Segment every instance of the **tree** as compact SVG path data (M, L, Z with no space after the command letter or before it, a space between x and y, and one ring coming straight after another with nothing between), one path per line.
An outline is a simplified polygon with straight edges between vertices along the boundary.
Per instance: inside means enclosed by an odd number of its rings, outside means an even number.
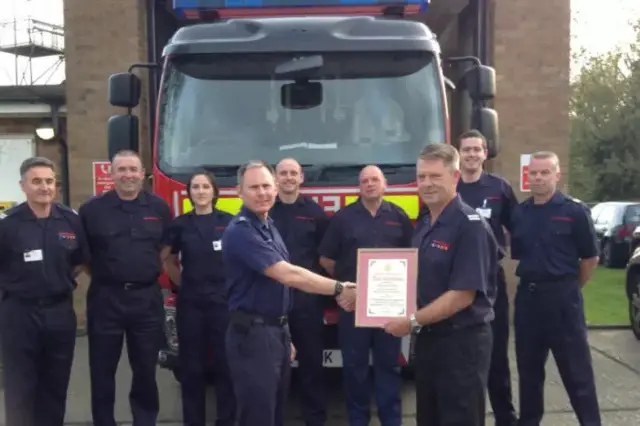
M571 87L570 120L571 125L570 140L571 145L570 172L570 184L572 195L586 201L598 201L640 198L640 134L640 23L635 27L638 40L625 51L619 50L597 57L590 57Z

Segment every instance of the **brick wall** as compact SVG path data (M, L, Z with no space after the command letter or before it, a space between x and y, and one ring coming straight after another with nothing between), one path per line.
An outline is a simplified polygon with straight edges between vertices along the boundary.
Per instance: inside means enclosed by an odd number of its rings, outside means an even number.
M72 205L76 207L92 195L92 176L91 161L107 159L106 122L110 115L122 112L108 104L107 85L109 74L126 71L132 63L146 62L146 2L142 0L108 1L64 0L66 78L68 118L68 134L70 149L70 177L74 187L71 196ZM139 108L135 112L141 117L146 117L146 89L143 87L143 94ZM146 142L146 125L142 119L141 132L141 143Z
M499 157L493 161L494 170L509 180L522 201L528 195L519 192L520 180L519 163L520 155L540 150L552 150L559 155L562 171L567 171L569 151L569 122L568 118L569 96L570 32L570 0L493 0L492 11L494 24L493 35L493 63L496 68L498 92L495 107L499 114L502 149ZM516 281L514 274L515 263L508 260L505 264L511 296L514 292ZM563 183L567 182L566 175Z

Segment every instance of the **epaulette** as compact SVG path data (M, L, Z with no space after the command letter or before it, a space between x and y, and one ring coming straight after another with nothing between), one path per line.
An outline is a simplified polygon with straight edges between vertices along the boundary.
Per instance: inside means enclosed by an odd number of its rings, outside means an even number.
M56 204L56 205L61 211L74 214L74 215L78 215L78 212L74 209L68 206L61 204Z
M238 215L237 220L238 223L243 222L248 222L248 218L244 216L239 216Z
M1 212L0 213L0 220L8 217L15 213L20 209L17 208L23 204L19 204L12 207Z

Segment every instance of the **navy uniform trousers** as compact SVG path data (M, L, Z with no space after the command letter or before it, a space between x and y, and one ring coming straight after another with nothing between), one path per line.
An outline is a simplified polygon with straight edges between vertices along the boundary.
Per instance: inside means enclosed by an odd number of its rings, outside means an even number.
M549 282L520 282L515 299L515 339L520 389L520 417L519 426L539 426L544 412L544 392L545 367L549 352L553 354L563 383L581 426L600 426L601 422L589 347L580 286L576 280Z
M498 270L497 296L494 305L495 319L491 322L493 339L493 348L491 354L491 361L488 379L488 393L494 413L497 426L514 426L518 423L512 401L512 388L508 354L509 324L509 303L504 269L501 265Z
M179 359L183 408L183 421L186 426L204 426L206 421L206 380L207 366L211 363L215 378L217 426L233 426L235 422L235 400L233 396L233 389L229 374L225 348L225 336L228 325L228 306L224 303L218 303L205 298L197 300L178 297L177 312L177 328L179 340Z
M164 311L161 291L157 284L140 287L127 287L119 285L106 285L92 282L89 288L87 298L87 318L91 383L91 394L93 421L95 426L116 426L114 415L115 391L115 376L126 337L127 352L133 376L129 396L135 426L155 426L159 409L159 398L156 380L156 367L159 351L163 344Z
M226 335L226 345L227 357L236 397L238 426L283 426L286 396L288 392L291 371L290 348L291 337L288 326L267 324L259 318L237 318L232 311L230 322Z
M64 422L68 385L73 362L77 327L76 318L71 295L40 299L26 300L8 297L2 303L0 309L0 325L2 333L2 355L4 363L5 401L6 426L62 426Z

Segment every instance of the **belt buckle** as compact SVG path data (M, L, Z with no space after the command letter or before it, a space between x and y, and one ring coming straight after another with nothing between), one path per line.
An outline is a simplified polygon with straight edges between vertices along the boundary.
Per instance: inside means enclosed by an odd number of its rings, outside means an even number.
M126 290L130 290L133 286L133 283L126 282L124 285L124 289Z

